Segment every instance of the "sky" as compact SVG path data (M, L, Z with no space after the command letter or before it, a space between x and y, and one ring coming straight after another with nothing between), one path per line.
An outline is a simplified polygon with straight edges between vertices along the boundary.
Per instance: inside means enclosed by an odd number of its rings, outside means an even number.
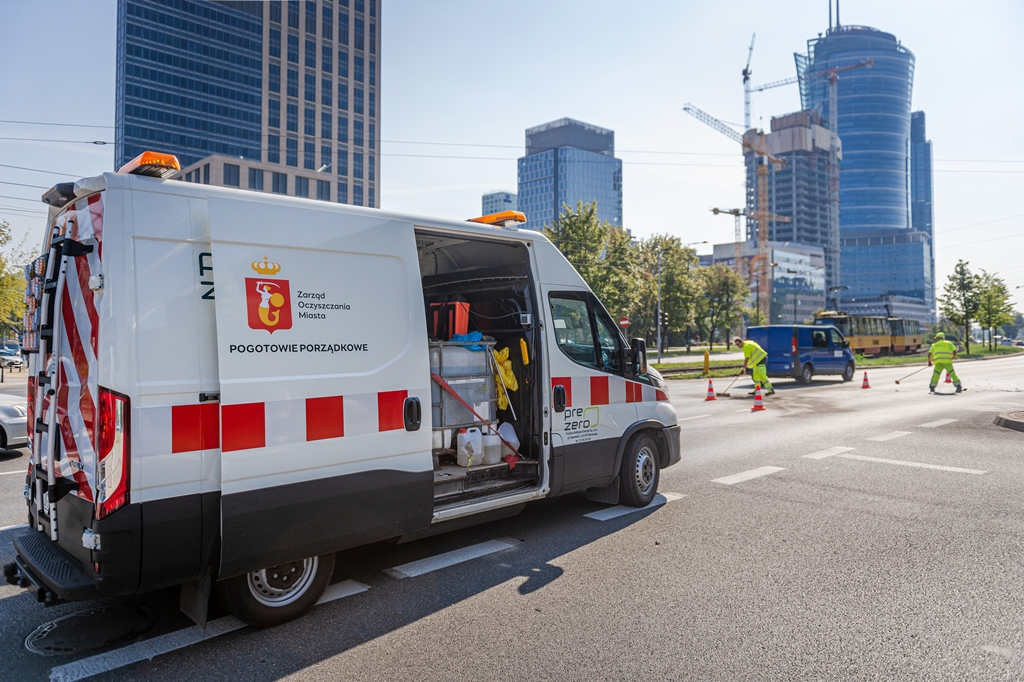
M491 189L516 189L516 158L523 154L525 128L568 116L615 131L617 156L623 160L623 222L638 238L665 232L710 253L710 244L732 241L732 217L711 215L710 207L743 207L744 175L739 146L682 111L687 101L730 123L743 121L742 71L752 33L757 32L752 64L755 85L796 75L792 53L806 51L806 41L828 28L828 0L680 0L638 3L584 0L498 2L490 0L382 0L380 205L385 208L459 220L480 214L480 195ZM1016 120L1024 108L1024 89L1013 67L1024 62L1024 2L993 0L967 4L950 0L844 0L841 6L841 22L871 26L894 34L917 56L912 109L926 111L929 140L933 141L937 282L939 290L959 258L1004 277L1024 312L1024 192L1024 128ZM45 220L37 197L52 183L112 170L114 145L93 145L91 141L114 141L116 0L0 0L0 120L106 126L91 128L0 123L0 218L10 221L15 237L38 244ZM753 124L768 126L771 117L800 109L796 85L753 94Z

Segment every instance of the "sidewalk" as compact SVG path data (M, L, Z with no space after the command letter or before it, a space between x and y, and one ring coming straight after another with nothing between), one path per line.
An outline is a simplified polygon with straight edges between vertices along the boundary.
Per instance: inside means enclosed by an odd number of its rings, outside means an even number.
M20 371L12 371L4 369L3 372L3 380L0 384L0 393L4 394L17 395L22 397L26 397L27 387L28 372L24 370Z

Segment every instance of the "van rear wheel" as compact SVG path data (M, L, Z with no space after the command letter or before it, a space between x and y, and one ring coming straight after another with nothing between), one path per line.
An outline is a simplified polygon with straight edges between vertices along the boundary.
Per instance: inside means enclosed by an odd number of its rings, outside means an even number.
M798 378L799 382L805 385L809 385L812 381L813 373L813 368L811 364L807 362L802 368L800 374Z
M660 475L660 468L658 462L659 451L655 439L647 433L639 433L630 440L625 451L620 473L621 489L621 500L626 506L643 507L649 504L656 496Z
M316 604L329 583L334 571L335 554L328 554L278 565L231 578L220 583L221 594L225 605L230 612L245 623L259 627L272 627L300 617Z

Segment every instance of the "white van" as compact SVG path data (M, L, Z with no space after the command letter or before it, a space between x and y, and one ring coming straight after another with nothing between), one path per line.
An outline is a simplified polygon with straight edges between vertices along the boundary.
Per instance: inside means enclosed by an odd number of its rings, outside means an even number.
M315 603L331 578L336 551L382 540L408 540L517 513L529 501L585 489L592 500L641 506L654 499L661 469L680 460L679 428L661 377L647 365L643 340L625 343L615 323L575 270L543 235L513 226L437 220L345 205L160 179L178 166L173 156L147 153L118 172L56 186L43 197L52 208L42 254L28 269L25 347L30 354L29 415L32 464L25 481L30 527L14 537L16 561L3 568L7 581L32 590L42 604L137 593L180 585L182 610L204 625L211 591L218 590L230 610L247 623L266 627L297 617ZM501 424L508 454L499 463L459 467L452 449L468 412L486 435ZM458 317L476 335L477 357L439 333L436 313ZM505 358L509 381L496 373L490 350ZM484 368L467 377L459 370L483 359Z

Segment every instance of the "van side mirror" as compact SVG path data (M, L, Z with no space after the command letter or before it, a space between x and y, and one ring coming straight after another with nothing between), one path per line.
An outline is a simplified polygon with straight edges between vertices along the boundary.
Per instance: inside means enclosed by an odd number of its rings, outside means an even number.
M645 339L641 338L634 338L631 342L633 373L636 375L642 375L647 374L648 370L646 343Z
M566 405L566 393L563 385L555 385L552 390L552 396L554 411L558 413L564 412Z

